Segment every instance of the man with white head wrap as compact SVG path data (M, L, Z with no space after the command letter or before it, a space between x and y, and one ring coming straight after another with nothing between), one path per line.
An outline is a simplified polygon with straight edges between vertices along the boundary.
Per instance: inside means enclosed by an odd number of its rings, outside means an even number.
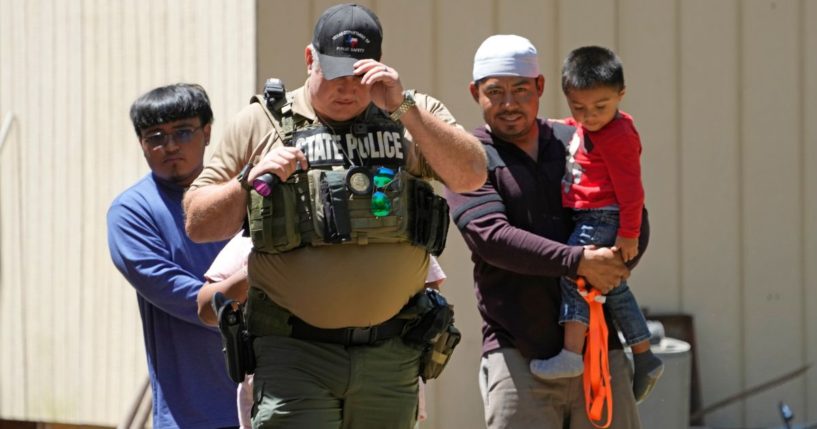
M630 274L619 257L609 248L592 249L565 245L573 226L561 203L560 182L565 172L565 146L574 136L575 128L558 122L537 117L539 101L544 89L544 78L539 70L536 48L526 39L512 34L488 37L476 52L470 89L472 96L482 109L486 124L473 132L484 145L488 158L488 181L477 191L461 193L446 191L454 221L472 252L478 306L483 320L483 351L479 379L485 407L486 424L490 428L538 427L593 428L586 414L581 376L542 381L535 379L529 371L529 360L547 358L558 354L563 345L563 332L559 324L560 276L584 276L591 285L605 292ZM610 334L609 349L610 371L612 375L613 418L610 428L639 428L640 424L631 386L632 373L617 337ZM647 219L643 217L640 248L642 255L649 236Z

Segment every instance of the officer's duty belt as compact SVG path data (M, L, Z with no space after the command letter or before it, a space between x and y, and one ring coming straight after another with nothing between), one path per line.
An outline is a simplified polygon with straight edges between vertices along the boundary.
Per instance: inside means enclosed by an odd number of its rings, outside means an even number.
M291 316L289 322L292 328L291 337L303 340L339 344L346 346L369 345L388 339L401 336L407 320L394 318L386 321L378 325L364 328L340 328L330 329L318 328L308 324L295 316Z

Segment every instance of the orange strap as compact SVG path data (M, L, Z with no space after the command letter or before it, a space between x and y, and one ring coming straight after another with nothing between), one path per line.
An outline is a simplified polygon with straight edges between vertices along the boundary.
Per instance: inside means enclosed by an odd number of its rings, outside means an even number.
M603 300L597 300L596 297L603 297L598 290L587 285L584 278L578 277L577 282L580 291L585 290L584 298L589 307L589 327L587 333L586 349L584 357L584 367L583 382L587 415L592 424L598 428L608 428L612 420L612 397L611 378L609 369L608 350L608 331L604 316L604 312L602 304ZM605 404L607 410L605 423L601 424Z

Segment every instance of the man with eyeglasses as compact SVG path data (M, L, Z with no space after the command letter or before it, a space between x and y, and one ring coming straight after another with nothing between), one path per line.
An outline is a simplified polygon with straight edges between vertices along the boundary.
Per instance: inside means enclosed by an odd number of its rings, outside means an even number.
M399 71L380 61L383 30L376 14L361 5L341 4L326 9L316 23L311 44L303 50L308 77L304 86L288 93L266 113L263 102L248 105L227 129L212 158L184 198L188 233L195 241L221 240L235 235L249 210L249 227L254 247L248 261L249 290L246 313L256 358L254 427L307 428L413 428L416 416L421 347L409 342L416 317L400 317L412 297L422 298L430 254L440 253L448 222L447 208L425 180L434 178L459 191L476 190L486 179L486 157L477 140L462 129L440 100L404 89ZM253 186L269 172L278 178Z
M114 200L108 212L108 245L114 264L136 290L141 317L153 400L153 428L200 428L237 427L236 384L230 380L225 370L219 332L203 325L198 319L196 297L204 281L203 275L226 242L199 244L192 242L185 233L181 202L183 193L202 170L204 152L210 138L213 116L207 94L200 85L176 84L154 89L138 98L131 107L130 114L142 151L151 171Z

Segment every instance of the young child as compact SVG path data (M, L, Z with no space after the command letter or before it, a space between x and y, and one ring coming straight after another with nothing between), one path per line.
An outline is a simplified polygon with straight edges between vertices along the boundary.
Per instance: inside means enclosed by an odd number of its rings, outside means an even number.
M204 276L207 281L198 292L197 299L199 317L206 325L218 326L217 317L211 306L211 301L216 292L222 292L227 298L242 302L246 301L248 292L247 269L247 260L252 247L251 239L239 233L220 252ZM239 422L242 429L248 429L252 427L251 418L251 412L253 404L253 375L247 375L244 381L237 386L237 402ZM434 257L430 255L429 267L425 285L438 290L447 277ZM427 417L425 402L425 386L421 379L419 383L418 413L417 418L418 422L424 421Z
M631 116L617 109L625 93L622 63L613 52L603 47L590 46L574 50L567 56L562 69L562 87L572 115L564 122L577 127L577 133L567 150L567 166L563 184L563 206L573 209L576 226L567 244L582 245L613 246L627 263L637 256L644 195L640 174L641 142ZM650 350L649 333L644 317L626 282L623 282L606 295L606 310L610 312L633 352L634 368L633 390L637 403L644 400L662 374L664 365ZM565 327L564 349L553 358L532 361L529 368L536 377L550 379L577 376L583 372L582 352L588 323L588 307L572 279L562 278L562 305L560 321Z

